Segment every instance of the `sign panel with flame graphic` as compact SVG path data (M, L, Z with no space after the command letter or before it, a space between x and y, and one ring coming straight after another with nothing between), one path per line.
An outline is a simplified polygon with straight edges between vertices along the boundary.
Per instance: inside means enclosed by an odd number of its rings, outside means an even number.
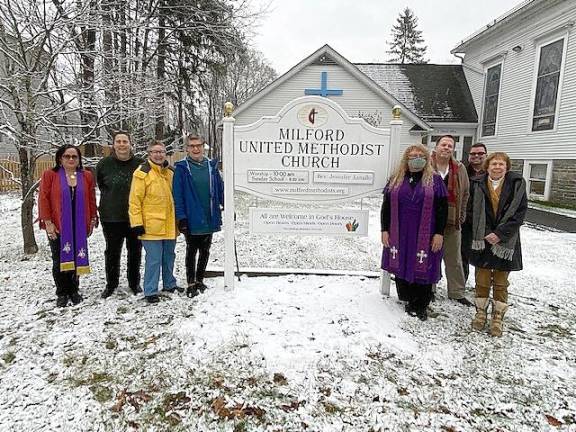
M317 96L306 96L291 101L275 116L262 118L253 124L234 127L234 168L235 188L269 199L291 202L342 202L381 192L388 176L388 162L390 155L390 129L375 128L359 118L351 118L335 101Z

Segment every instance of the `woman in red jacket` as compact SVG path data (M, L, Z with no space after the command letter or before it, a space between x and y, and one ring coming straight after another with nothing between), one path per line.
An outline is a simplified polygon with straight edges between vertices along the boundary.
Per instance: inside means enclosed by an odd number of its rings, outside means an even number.
M80 150L73 145L65 144L58 149L55 156L56 164L53 168L44 172L41 179L39 198L39 210L40 228L46 230L51 248L53 264L52 272L56 287L57 307L66 307L69 301L76 305L84 299L78 292L79 286L79 275L90 272L87 237L91 235L93 229L97 224L97 213L94 180L91 172L83 169Z

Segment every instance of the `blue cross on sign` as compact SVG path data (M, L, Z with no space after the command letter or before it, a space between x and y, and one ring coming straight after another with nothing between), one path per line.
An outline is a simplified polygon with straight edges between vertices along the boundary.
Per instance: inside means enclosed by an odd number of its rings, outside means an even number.
M330 96L340 96L343 94L343 90L337 89L327 89L327 72L321 72L321 89L305 89L305 95L317 95L325 97Z

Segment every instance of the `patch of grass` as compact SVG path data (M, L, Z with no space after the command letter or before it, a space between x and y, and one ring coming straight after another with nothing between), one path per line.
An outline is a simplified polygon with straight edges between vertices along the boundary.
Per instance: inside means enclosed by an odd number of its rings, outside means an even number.
M112 389L108 386L97 384L89 387L90 390L97 401L103 404L108 402L113 399L114 393Z
M39 320L43 319L48 315L48 311L46 310L41 310L35 313L36 316L37 314L37 320Z
M324 409L327 413L332 414L337 414L343 412L344 410L340 407L333 403L324 400L323 405Z
M547 324L538 328L538 334L542 336L550 336L555 337L559 336L566 337L572 337L574 332L558 324Z
M106 349L110 350L114 350L117 349L118 345L117 341L113 339L108 339L105 344Z
M69 380L74 387L87 386L92 386L103 383L112 381L112 377L106 373L95 372L87 378L72 378Z
M15 360L16 356L13 352L9 351L5 353L4 353L1 358L3 362L7 365L11 364L14 360Z
M120 315L122 314L126 314L129 310L126 306L119 306L116 311L116 313Z
M559 203L550 201L529 200L529 202L535 204L551 208L567 209L572 210L576 210L576 205L572 204Z
M247 430L248 425L246 420L240 420L239 422L234 425L234 427L233 432L244 432L248 430L248 428Z

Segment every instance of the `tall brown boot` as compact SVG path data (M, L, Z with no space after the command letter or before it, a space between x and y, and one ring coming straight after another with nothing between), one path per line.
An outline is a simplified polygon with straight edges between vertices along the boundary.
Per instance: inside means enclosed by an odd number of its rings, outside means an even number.
M493 304L492 317L492 321L490 327L490 332L492 336L500 337L502 334L503 326L502 322L505 314L508 308L508 304L498 301L494 301Z
M472 328L475 330L480 331L484 329L487 321L487 311L489 303L489 298L475 298L474 302L476 307L476 314L472 321Z

